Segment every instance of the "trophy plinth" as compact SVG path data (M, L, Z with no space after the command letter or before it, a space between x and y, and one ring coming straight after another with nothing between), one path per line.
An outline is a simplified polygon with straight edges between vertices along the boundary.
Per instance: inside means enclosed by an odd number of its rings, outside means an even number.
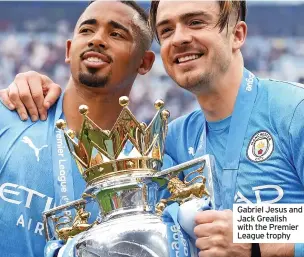
M206 187L206 177L202 173L210 173L211 166L208 156L199 158L163 171L161 171L169 111L163 109L164 104L160 99L154 103L157 112L150 125L138 122L128 108L128 98L122 96L120 103L123 109L111 131L101 130L88 116L88 110L87 106L81 106L79 110L84 119L81 131L77 139L74 132L70 130L65 131L66 125L61 119L57 123L57 127L63 130L68 147L77 164L79 170L87 184L86 188L81 199L52 209L44 213L44 223L47 240L55 238L65 240L75 237L76 256L87 257L131 256L160 257L170 257L170 246L168 242L168 226L161 217L164 207L173 202L183 203L194 198L199 198L205 195L209 196L209 192ZM94 201L98 203L101 215L101 222L88 223L89 213L84 209L89 201ZM190 181L180 181L177 176L180 172L201 163L201 167L195 171L198 176ZM171 195L168 199L158 199L159 190L167 187ZM64 211L71 209L76 210L76 216L62 215ZM191 183L200 179L195 185ZM66 221L62 222L63 217Z

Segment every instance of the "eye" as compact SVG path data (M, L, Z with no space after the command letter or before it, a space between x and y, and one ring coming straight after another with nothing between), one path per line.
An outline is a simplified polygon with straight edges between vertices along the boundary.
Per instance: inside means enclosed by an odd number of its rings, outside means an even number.
M123 38L123 37L120 33L116 32L112 32L110 35L113 37Z
M161 38L165 38L170 36L171 33L169 32L172 32L172 29L168 27L166 28L161 29L159 34Z
M192 20L189 25L192 26L199 25L203 24L203 22L199 20Z
M163 34L168 32L172 29L169 28L165 28L161 30L161 34Z
M83 28L81 29L80 29L79 33L82 33L80 34L85 33L91 32L93 31L87 28Z

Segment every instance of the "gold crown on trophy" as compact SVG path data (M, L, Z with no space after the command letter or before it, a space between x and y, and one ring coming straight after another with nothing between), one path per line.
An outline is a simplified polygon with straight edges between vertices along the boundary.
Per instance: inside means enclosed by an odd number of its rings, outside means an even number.
M66 130L66 121L59 119L56 124L57 128L62 129L69 149L77 164L79 170L84 179L89 185L101 180L115 177L145 174L150 174L159 171L162 165L164 146L167 130L168 119L170 115L168 110L164 110L164 102L161 100L157 100L154 105L157 111L149 126L143 122L139 123L128 107L129 101L128 97L124 96L119 98L119 103L123 108L111 131L103 130L92 121L88 116L88 107L84 105L79 106L79 111L83 116L83 123L78 138L76 138L75 132L71 130Z

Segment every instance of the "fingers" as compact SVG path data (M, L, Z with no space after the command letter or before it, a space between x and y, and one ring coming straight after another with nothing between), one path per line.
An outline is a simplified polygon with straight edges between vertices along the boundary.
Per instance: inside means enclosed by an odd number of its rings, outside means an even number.
M36 121L40 118L42 120L46 120L47 116L47 109L57 100L60 95L61 91L60 87L47 77L46 76L33 71L22 73L16 75L14 82L9 86L8 91L8 98L13 104L22 120L26 120L28 118L27 111L30 116L32 121ZM5 92L3 92L3 97L6 102ZM46 100L47 105L45 105L45 94L47 98Z
M219 211L211 210L205 210L207 211L202 211L197 214L195 218L196 225L197 224L199 224L210 223L217 219L219 215Z
M40 74L36 73L38 74L34 74L28 77L28 82L29 88L33 102L34 102L37 111L38 111L40 119L42 120L46 120L47 115L47 111L43 104L44 102L43 85L43 81ZM28 108L28 107L25 102L26 107ZM30 114L30 109L28 109L28 110Z
M16 109L19 115L22 120L28 120L28 113L30 116L32 121L36 121L40 118L42 120L46 120L47 116L47 111L57 100L60 96L62 90L59 85L55 83L50 79L46 76L33 71L17 74L13 83L6 89L0 90L0 100L11 110Z
M200 224L195 227L194 230L195 235L199 238L202 237L207 237L212 235L216 233L219 233L220 231L219 227L216 224L212 223L207 223L205 224Z
M9 96L9 89L7 88L5 89L0 90L0 101L10 110L15 110L15 105L10 101Z
M230 210L224 210L220 211L214 210L207 210L199 212L196 216L195 219L196 224L212 223L212 222L220 220L229 220L232 216L232 211Z
M19 95L19 99L21 100L23 105L27 110L30 116L32 121L37 121L39 117L38 114L38 110L34 101L31 94L30 85L29 85L31 81L38 82L35 79L26 77L25 74L18 74L15 78L14 82L17 87Z
M214 235L206 237L198 238L195 243L196 247L201 250L205 250L215 248L222 249L220 248L224 249L229 246L229 245L225 237L221 235Z
M200 252L199 256L209 257L214 256L218 257L219 256L232 256L228 254L227 255L228 251L225 250L227 246L227 244L225 238L218 236L212 236L210 237L206 237L197 239L195 243L196 247L200 250Z
M8 96L9 94L9 98L12 102L13 103L20 118L20 119L24 121L28 119L27 111L26 111L25 107L22 102L19 96L19 92L17 86L15 82L11 83L13 84L10 84L9 88L8 92L9 90Z
M195 218L197 225L194 229L194 232L197 237L196 243L196 247L202 251L199 254L199 256L234 256L229 253L231 253L232 235L232 211L230 210L217 211L213 210L207 210L197 214Z
M57 100L59 98L62 91L61 87L48 78L49 77L44 76L43 79L43 90L45 94L45 98L43 104L44 107L48 110Z
M202 251L203 250L207 250L211 248L212 244L212 239L209 237L204 237L202 238L198 238L195 242L195 246Z
M201 257L213 257L226 256L228 255L224 252L216 249L207 249L209 250L204 250L199 252L198 256Z

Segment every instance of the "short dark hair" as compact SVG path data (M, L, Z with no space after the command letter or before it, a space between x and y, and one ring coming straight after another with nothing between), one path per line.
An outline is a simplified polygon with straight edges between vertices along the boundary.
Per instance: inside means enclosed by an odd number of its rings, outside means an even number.
M145 27L146 28L142 29L141 28L138 24L134 24L138 27L139 33L139 42L141 45L144 51L148 50L151 46L153 39L153 34L148 25L149 17L147 12L140 6L135 2L137 1L130 0L126 1L118 1L130 7L136 11L139 15L139 16L143 23ZM89 2L89 5L96 1L97 0L94 0Z
M219 26L221 32L229 22L229 18L232 13L237 13L237 22L238 20L245 21L246 19L247 9L246 4L246 0L223 0L225 1L220 0L219 2L218 0L220 7L220 18L216 26ZM151 3L149 20L149 24L152 32L153 33L156 40L159 41L156 29L156 20L157 12L159 4L159 0L152 0Z

